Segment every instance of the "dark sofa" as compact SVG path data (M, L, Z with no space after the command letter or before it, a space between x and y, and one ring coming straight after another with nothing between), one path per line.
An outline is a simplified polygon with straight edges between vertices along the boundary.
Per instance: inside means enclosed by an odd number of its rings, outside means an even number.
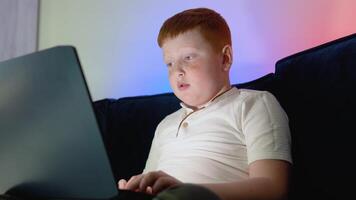
M354 116L356 112L356 33L304 51L279 60L276 64L275 73L271 73L253 81L234 85L239 88L246 88L270 91L275 95L289 116L292 139L292 145L294 163L290 199L344 199L348 196L354 196L355 175L354 152L355 143L352 136L356 133L356 121ZM157 124L167 115L179 109L179 100L171 93L165 93L156 95L131 97L116 99L105 99L94 102L97 117L103 133L103 138L107 149L114 174L116 179L127 178L142 171L149 152L151 141Z

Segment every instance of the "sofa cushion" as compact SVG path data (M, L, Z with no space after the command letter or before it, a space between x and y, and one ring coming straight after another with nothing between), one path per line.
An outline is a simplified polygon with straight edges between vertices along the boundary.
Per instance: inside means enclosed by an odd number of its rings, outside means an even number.
M285 58L277 62L275 71L277 97L289 116L292 135L294 166L294 177L292 194L294 199L312 198L317 199L341 199L352 191L351 185L347 184L346 180L355 178L355 166L352 162L354 142L351 138L355 132L356 94L356 34L330 42Z

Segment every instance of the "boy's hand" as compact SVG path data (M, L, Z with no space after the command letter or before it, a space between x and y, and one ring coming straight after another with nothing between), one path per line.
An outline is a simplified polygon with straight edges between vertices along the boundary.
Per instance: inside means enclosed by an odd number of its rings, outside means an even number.
M170 187L172 187L183 183L162 171L153 171L155 172L150 172L146 174L141 174L134 176L131 177L129 181L122 179L118 182L118 185L119 189L123 189L135 191L140 192L145 192L151 194L156 194Z

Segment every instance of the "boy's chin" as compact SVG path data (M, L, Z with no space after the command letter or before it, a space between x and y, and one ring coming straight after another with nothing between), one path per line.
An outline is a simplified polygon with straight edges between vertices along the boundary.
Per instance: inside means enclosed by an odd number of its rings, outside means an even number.
M176 94L174 95L183 103L187 106L190 107L195 107L191 100L189 98L185 98Z
M187 106L191 108L198 108L200 104L201 105L205 104L199 102L195 100L197 99L191 98L191 96L187 94L188 95L183 95L179 93L174 92L175 96L182 102Z

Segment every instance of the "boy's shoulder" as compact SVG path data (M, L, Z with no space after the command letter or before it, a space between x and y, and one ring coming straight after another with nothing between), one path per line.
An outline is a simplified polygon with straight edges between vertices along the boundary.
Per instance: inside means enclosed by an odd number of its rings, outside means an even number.
M265 90L260 90L248 89L240 88L242 89L237 89L235 93L227 103L227 104L231 104L234 109L235 107L238 111L240 107L250 106L262 104L269 104L273 103L274 104L278 101L274 95L270 92Z
M246 95L259 95L267 93L271 93L269 91L263 90L248 89L244 88L238 88L238 90L241 94Z
M181 108L176 111L168 115L162 119L158 125L158 128L163 127L169 126L170 124L174 124L179 123L179 122L182 117L183 114L184 116L184 108Z
M238 98L243 101L254 99L258 98L257 99L265 97L273 97L274 99L274 95L268 91L262 90L247 89L241 88L242 89L238 89L239 93Z
M183 115L185 111L183 107L181 107L181 108L174 112L168 115L163 119L165 120L173 120L179 118Z

